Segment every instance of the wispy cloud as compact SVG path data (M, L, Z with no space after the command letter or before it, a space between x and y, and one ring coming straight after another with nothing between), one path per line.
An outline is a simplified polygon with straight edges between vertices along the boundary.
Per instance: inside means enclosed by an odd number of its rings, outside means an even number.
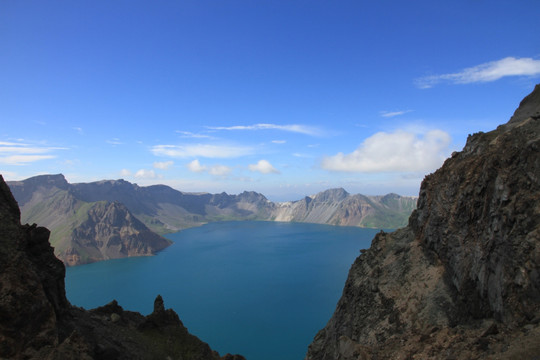
M50 154L56 150L64 150L67 148L57 147L50 147L38 146L21 142L10 142L0 141L0 164L9 165L22 165L31 163L42 160L56 158L56 155Z
M439 167L447 156L451 139L448 133L441 130L431 130L421 136L417 134L401 130L393 133L380 132L366 139L356 150L349 154L338 153L337 155L325 157L320 164L322 168L330 171L375 173L376 172L423 172L432 171Z
M205 134L191 133L193 132L183 131L179 131L179 130L175 132L179 134L184 138L213 138L210 136Z
M152 153L157 156L164 156L176 158L200 157L213 158L233 158L248 155L253 153L253 148L243 146L227 145L197 144L191 144L189 145L156 145L151 148Z
M224 130L228 131L241 130L277 130L298 133L306 135L315 136L319 136L323 133L321 129L315 127L303 125L294 124L288 125L266 124L255 124L253 125L243 125L224 127L207 127L208 129L215 130Z
M412 112L412 110L404 110L400 111L381 111L380 114L383 117L389 118L391 117L400 116L410 112Z
M271 142L275 144L285 144L286 142L286 140L272 140Z
M78 134L83 135L84 133L82 128L80 127L73 127L72 129L76 131Z
M112 138L114 139L107 140L105 141L109 144L114 145L121 145L124 143L122 142L121 142L119 138Z
M260 160L255 164L250 164L248 167L250 171L255 172L259 172L263 174L268 174L272 173L279 174L280 172L266 160L262 159L264 160Z
M158 169L165 170L169 169L175 163L172 161L166 161L164 162L155 162L153 163L153 167Z
M120 175L124 177L131 176L132 174L130 170L126 169L122 169L120 172Z
M536 76L540 75L540 60L536 60L531 58L521 58L508 57L495 61L489 62L465 69L456 73L428 76L420 78L415 81L416 85L420 88L430 88L439 83L444 82L448 82L456 84L463 84L479 82L491 82L509 76Z
M201 165L198 159L196 159L186 165L189 170L193 172L200 173L206 172L212 175L217 176L224 176L229 174L232 170L231 168L226 166L217 164L218 165L207 166Z

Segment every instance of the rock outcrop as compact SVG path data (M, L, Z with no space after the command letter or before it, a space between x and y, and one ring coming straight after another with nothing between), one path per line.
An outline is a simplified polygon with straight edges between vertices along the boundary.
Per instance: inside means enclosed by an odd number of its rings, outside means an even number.
M370 248L358 257L352 266L340 300L334 314L324 329L317 334L306 355L307 360L352 359L480 359L536 358L540 352L540 84L524 99L509 122L488 133L480 133L470 136L464 149L447 160L439 170L425 178L421 187L417 208L410 217L408 226L392 233L379 233L374 239Z
M34 225L20 225L20 209L0 175L0 359L46 359L51 360L74 359L188 359L206 360L229 359L242 360L242 356L228 354L222 358L205 343L189 333L173 310L165 310L161 296L157 296L153 313L147 316L124 310L114 301L102 307L88 311L71 306L66 298L64 282L65 268L62 262L56 258L48 241L49 231L45 228Z

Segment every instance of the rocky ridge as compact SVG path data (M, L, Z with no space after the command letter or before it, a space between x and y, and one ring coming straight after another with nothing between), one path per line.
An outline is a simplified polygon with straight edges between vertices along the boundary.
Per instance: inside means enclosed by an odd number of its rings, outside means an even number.
M55 249L56 256L69 266L114 258L133 256L152 255L170 245L172 242L151 231L140 221L123 205L117 202L104 201L88 202L80 199L74 192L71 186L62 175L48 175L35 177L19 182L9 184L15 193L22 210L22 223L35 223L46 227L51 230L50 240Z
M422 184L417 208L410 217L408 226L392 233L379 233L373 240L371 247L358 257L352 266L337 308L325 328L317 334L306 355L307 360L352 359L501 359L536 358L540 353L540 229L540 84L524 99L509 122L488 133L477 133L469 137L463 151L453 154L438 171L426 177Z
M48 227L51 231L50 240L57 256L69 266L128 256L152 255L170 244L168 240L155 234L164 234L214 221L239 220L287 221L384 228L394 228L405 224L416 203L416 197L404 197L394 194L378 196L351 195L343 189L331 189L298 201L283 203L273 203L260 193L246 191L238 195L220 194L196 194L180 192L164 185L141 187L123 180L107 180L90 183L69 184L62 174L37 176L21 181L7 182L22 210L22 221Z
M2 177L0 175L0 358L53 360L70 359L153 359L242 360L242 356L228 354L222 358L205 343L189 333L173 310L165 310L161 295L156 298L153 312L147 316L124 310L114 301L105 306L89 311L71 306L66 298L64 282L65 268L62 262L56 258L48 241L49 231L45 228L34 225L21 225L19 208Z
M327 190L294 202L278 203L272 213L272 219L276 221L317 223L345 226L360 226L372 228L395 228L404 223L416 205L417 198L400 196L396 194L390 194L383 196L367 196L359 194L352 195L341 188Z

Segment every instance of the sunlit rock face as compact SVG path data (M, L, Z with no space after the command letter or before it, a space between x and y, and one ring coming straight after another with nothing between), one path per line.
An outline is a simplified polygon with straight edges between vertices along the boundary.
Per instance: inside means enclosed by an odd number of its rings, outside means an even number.
M410 217L408 226L393 233L380 233L374 239L371 247L358 257L352 266L339 303L327 326L317 334L306 355L308 360L355 359L458 358L525 358L540 355L540 186L540 84L524 99L509 122L488 133L478 133L470 136L464 149L450 157L439 170L425 178L421 186L417 208Z

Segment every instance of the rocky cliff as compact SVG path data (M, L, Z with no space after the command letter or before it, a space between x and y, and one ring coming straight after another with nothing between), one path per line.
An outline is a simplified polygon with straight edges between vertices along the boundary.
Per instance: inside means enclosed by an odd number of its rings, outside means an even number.
M117 202L102 201L86 202L78 197L71 186L62 175L43 175L22 181L9 183L22 210L22 222L36 223L51 230L50 242L54 246L56 255L68 266L83 264L97 261L131 256L152 255L170 245L170 241L152 232L123 205Z
M457 359L490 359L535 358L540 355L540 86L537 85L532 94L524 99L509 122L488 133L480 133L470 136L463 151L453 154L438 171L426 177L422 184L417 208L410 217L408 226L393 233L379 233L374 239L370 248L358 257L352 266L340 300L334 314L324 329L319 332L310 346L306 358L310 360L337 359L427 359L434 358Z
M348 226L358 226L374 228L394 228L402 226L416 205L417 198L400 196L396 194L390 194L383 196L367 196L359 194L352 195L341 188L336 189L330 189L294 202L277 203L272 213L272 219L276 221L320 223L325 224Z
M220 356L205 343L189 333L173 310L165 310L161 296L156 297L153 313L147 316L124 310L114 301L107 305L90 311L72 307L66 298L64 284L65 266L56 258L48 241L49 231L45 228L34 225L20 225L20 209L0 175L0 359L47 359L51 360L80 359L176 359L218 360ZM220 359L241 360L242 356L229 354Z
M134 256L145 256L152 255L170 245L171 241L164 238L149 230L143 223L133 216L123 204L116 202L109 202L104 201L94 203L89 209L85 220L71 231L70 245L66 249L58 253L58 257L70 266L102 260Z

